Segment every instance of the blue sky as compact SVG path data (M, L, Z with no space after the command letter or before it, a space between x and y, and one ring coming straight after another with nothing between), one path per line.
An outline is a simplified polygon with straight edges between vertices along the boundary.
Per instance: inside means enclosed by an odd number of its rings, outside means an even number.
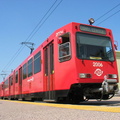
M0 42L1 40L0 47L0 74L1 74L3 70L4 72L8 74L11 70L16 68L29 54L30 52L29 48L25 47L20 51L17 57L15 57L15 61L11 60L15 55L22 45L19 43L29 40L29 42L31 42L35 43L35 48L36 48L52 33L57 29L71 22L76 22L88 24L88 19L92 17L97 21L93 24L98 26L107 28L112 29L114 37L114 38L118 43L119 46L118 49L120 52L120 12L119 12L105 21L104 20L113 14L120 10L120 5L106 15L100 19L96 20L101 16L120 3L120 1L118 0L65 0L14 0L0 0ZM46 13L50 8L53 4L55 2L55 6L51 9L47 15L40 24L41 26L34 36L33 35L32 39L27 39L30 34L38 24ZM3 79L1 75L0 76L0 83ZM59 4L57 8L55 7ZM98 23L103 22L100 24Z

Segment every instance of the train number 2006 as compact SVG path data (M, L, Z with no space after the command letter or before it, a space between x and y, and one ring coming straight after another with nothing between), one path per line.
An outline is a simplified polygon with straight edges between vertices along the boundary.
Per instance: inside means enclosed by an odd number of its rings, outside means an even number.
M99 62L93 62L93 67L103 67L103 64Z

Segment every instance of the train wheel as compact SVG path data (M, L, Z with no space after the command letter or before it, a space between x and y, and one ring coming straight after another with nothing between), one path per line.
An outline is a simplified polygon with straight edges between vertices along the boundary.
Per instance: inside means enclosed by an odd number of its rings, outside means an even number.
M78 104L82 101L84 101L83 96L81 95L74 95L72 98L72 103L77 104Z

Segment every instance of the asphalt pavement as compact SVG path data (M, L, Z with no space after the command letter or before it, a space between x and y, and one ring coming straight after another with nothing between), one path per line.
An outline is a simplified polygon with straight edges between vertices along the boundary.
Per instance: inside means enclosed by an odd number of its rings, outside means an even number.
M94 105L91 104L83 105L82 104L76 105L64 104L48 103L30 102L14 101L4 100L0 100L0 120L119 120L120 118L120 111L116 112L108 111L100 111L93 109L94 107ZM113 108L116 109L120 109L120 106L116 106L114 107L108 106L107 109L109 109L108 110ZM94 108L100 108L104 110L104 107L106 110L106 107L100 106L99 104ZM114 97L113 102L117 100L118 101L119 101L119 97L116 97L116 100ZM84 107L87 106L86 108ZM90 109L92 108L93 110ZM93 103L94 104L94 100ZM84 108L86 109L83 109Z

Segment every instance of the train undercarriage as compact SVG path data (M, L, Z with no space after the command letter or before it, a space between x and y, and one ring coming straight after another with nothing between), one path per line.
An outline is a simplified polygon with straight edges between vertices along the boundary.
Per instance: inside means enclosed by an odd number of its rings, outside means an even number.
M118 86L116 80L112 80L112 79L110 80L104 80L103 83L86 83L88 84L83 83L81 84L79 83L71 85L71 86L68 97L69 97L69 100L74 101L72 102L78 103L82 101L88 101L90 99L95 99L99 101L104 100L111 99L115 94L116 93L119 91Z

